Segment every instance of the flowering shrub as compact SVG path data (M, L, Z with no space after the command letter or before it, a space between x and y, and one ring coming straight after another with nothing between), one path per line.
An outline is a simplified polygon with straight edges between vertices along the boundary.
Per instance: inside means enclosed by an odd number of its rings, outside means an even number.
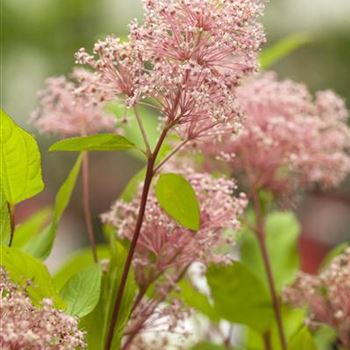
M344 102L331 91L318 92L314 98L305 85L287 80L279 82L273 72L264 72L259 64L259 53L265 40L259 18L265 6L261 0L144 0L144 19L142 24L130 23L130 33L126 42L112 36L96 43L91 53L81 48L75 55L77 63L85 66L74 69L71 76L50 78L39 95L39 105L30 119L40 132L58 135L62 139L51 146L50 151L78 152L77 160L57 194L50 223L41 231L30 220L19 225L15 221L15 205L43 191L40 154L35 139L14 123L5 112L1 111L1 169L0 173L1 247L1 327L0 344L3 349L83 349L100 350L123 349L226 349L249 348L271 350L315 349L333 345L341 349L350 349L350 297L349 248L316 277L299 272L297 241L300 230L296 216L291 212L277 210L282 198L289 198L317 186L326 191L340 184L350 172L350 130L346 124L348 115ZM90 211L89 156L90 151L133 151L140 152L145 167L133 178L109 212L100 215L106 243L97 245ZM80 172L83 180L82 203L90 247L67 261L56 275L50 276L44 262L51 252L60 220L68 205ZM322 340L319 335L325 328L334 330L328 340ZM238 340L232 335L237 328L241 335ZM149 120L159 125L150 131ZM142 143L134 137L136 131L142 136Z

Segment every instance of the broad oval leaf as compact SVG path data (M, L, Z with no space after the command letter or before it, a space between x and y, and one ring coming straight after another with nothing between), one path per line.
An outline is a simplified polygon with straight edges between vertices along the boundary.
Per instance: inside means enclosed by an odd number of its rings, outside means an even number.
M41 158L37 143L33 137L14 123L10 117L0 108L0 161L1 165L0 170L0 186L4 193L6 199L10 204L14 205L39 193L44 189L44 185L41 172Z
M69 314L81 317L85 316L92 312L99 300L100 295L102 274L101 267L95 264L72 276L64 286L60 294L67 305L67 309L66 310Z
M56 234L59 222L64 212L68 205L80 171L82 160L82 153L78 158L64 183L60 188L56 196L52 222L49 226L45 228L43 232L36 236L27 243L24 248L25 251L38 258L43 259L47 258L51 251Z
M75 137L62 140L57 142L50 147L49 151L112 151L127 150L135 147L135 145L124 137L116 134L99 134L83 137Z
M214 307L222 318L234 323L239 323L247 325L255 329L260 332L266 331L271 325L274 318L269 295L266 289L260 280L243 265L239 261L229 266L212 266L208 269L207 276L208 283L210 287L212 297L214 301Z
M1 264L5 269L9 275L10 279L16 283L26 288L29 296L35 305L40 305L42 298L49 298L53 300L56 307L59 308L63 308L65 304L57 292L54 286L53 281L45 265L39 260L13 247L1 247Z
M189 182L181 175L172 173L161 174L156 185L156 195L159 203L166 213L174 219L178 223L186 228L196 231L200 228L200 210L198 201L194 190Z

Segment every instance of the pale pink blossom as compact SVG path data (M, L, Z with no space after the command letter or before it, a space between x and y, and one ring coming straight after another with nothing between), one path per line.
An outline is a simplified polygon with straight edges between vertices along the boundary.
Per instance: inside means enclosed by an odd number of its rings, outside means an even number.
M203 150L207 153L219 156L225 160L231 170L242 172L246 181L255 189L269 189L276 193L298 188L304 188L318 184L325 188L333 187L340 183L350 171L350 130L346 124L347 112L343 101L331 91L319 92L314 99L305 86L288 80L278 82L274 73L266 73L237 89L237 97L245 116L244 125L239 134L219 139L217 143L209 145L204 145Z
M26 349L35 350L75 350L78 348L83 349L86 345L84 341L84 333L78 329L78 320L74 317L67 315L60 310L55 309L50 299L43 299L39 308L33 305L25 290L10 281L4 268L0 267L0 296L1 300L0 305L0 346L2 350Z
M42 133L56 134L63 136L79 136L93 134L102 131L115 130L115 121L113 117L105 112L102 104L94 100L92 93L96 80L93 74L84 70L80 69L74 71L71 82L62 76L49 78L46 82L46 88L38 93L39 101L39 106L33 113L31 117L31 121ZM90 93L85 93L88 88Z
M146 0L144 4L144 22L141 26L134 22L130 25L129 42L123 43L117 38L108 37L103 41L96 42L92 56L82 49L75 55L78 63L90 65L98 77L98 89L103 98L108 100L121 97L128 107L145 101L159 111L163 121L168 128L175 127L184 139L191 140L213 135L236 131L240 120L240 114L235 101L234 92L237 85L257 67L257 54L264 39L263 31L257 20L263 8L261 0L169 0L165 1L161 0L152 1Z
M284 296L286 301L297 307L306 306L309 311L309 317L307 322L310 326L317 327L323 324L327 324L336 330L339 338L344 347L348 348L350 345L350 248L347 248L344 254L335 258L328 267L317 276L300 273L295 283L284 291Z

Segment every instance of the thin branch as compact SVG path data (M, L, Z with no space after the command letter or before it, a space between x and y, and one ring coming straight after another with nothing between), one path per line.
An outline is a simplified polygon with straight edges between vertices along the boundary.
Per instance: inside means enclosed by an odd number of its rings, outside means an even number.
M120 284L114 305L111 321L109 327L105 346L105 350L109 350L111 349L114 333L115 326L116 326L124 292L127 282L127 280L131 266L133 257L135 252L138 239L140 234L146 207L148 195L154 174L154 166L161 147L169 129L167 125L163 130L158 141L154 151L148 158L147 167L141 199L139 211L135 228L132 240L130 246L122 275Z
M189 139L185 139L174 148L155 168L154 171L157 172L158 172L163 165L179 151L191 140Z
M10 236L8 246L11 247L13 242L15 229L15 206L14 206L9 203L7 203L9 216L10 218Z
M287 344L283 326L283 322L281 312L281 308L277 292L273 275L272 268L265 240L266 236L265 229L265 222L264 217L257 192L255 190L253 193L253 199L254 209L256 217L256 235L258 239L259 244L264 266L267 277L270 292L278 331L279 336L282 350L287 350Z

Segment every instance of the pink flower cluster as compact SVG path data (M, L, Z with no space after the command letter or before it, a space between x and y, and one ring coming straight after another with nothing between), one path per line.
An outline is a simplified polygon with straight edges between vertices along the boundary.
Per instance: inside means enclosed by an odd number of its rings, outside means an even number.
M262 9L262 1L240 0L178 0L156 1L144 0L144 24L140 26L135 22L130 25L129 42L123 43L118 39L110 37L96 43L92 55L81 49L76 55L77 63L90 65L97 74L96 86L103 99L114 99L119 95L124 96L127 107L146 100L160 111L164 121L168 127L177 126L180 134L185 138L189 139L236 130L239 117L233 91L243 78L256 69L256 56L264 37L262 29L256 20Z
M316 183L325 188L336 186L350 171L350 130L346 124L347 112L343 101L331 91L318 92L314 100L305 86L288 80L279 82L273 73L267 73L251 81L237 89L237 98L245 114L244 126L238 136L234 135L225 139L210 147L205 146L203 150L212 153L218 153L236 170L242 171L248 180L251 187L268 189L278 193L299 186L309 186Z
M76 318L65 314L61 311L54 308L51 299L43 299L40 307L35 307L25 292L12 282L9 279L5 270L0 266L0 347L4 350L24 349L37 350L75 350L78 348L85 348L84 335L78 328L78 322Z
M138 277L140 284L145 283L155 275L172 267L179 270L194 262L209 263L227 261L228 257L217 250L223 245L231 242L230 238L223 233L224 229L239 229L239 218L246 206L246 197L242 194L237 198L233 196L233 192L236 187L233 181L222 178L214 178L208 174L195 172L192 168L186 168L184 172L196 193L200 204L200 216L201 220L200 229L196 232L186 229L178 224L163 211L158 203L154 193L149 196L147 204L145 217L138 242L136 255L134 260L139 272ZM113 205L110 212L102 215L102 221L115 227L120 237L131 240L132 238L138 211L140 191L130 203L119 200Z
M339 339L345 348L350 348L350 248L347 248L344 254L335 258L329 266L317 276L300 273L295 283L284 291L285 300L297 307L304 306L308 307L309 311L309 316L308 323L312 326L318 327L322 324L327 324L336 330L338 335Z
M53 77L46 80L46 88L38 93L40 103L39 107L33 112L31 120L41 132L47 133L58 134L62 136L88 135L104 130L113 130L115 127L115 121L112 116L108 115L104 112L101 103L96 103L90 94L85 94L86 88L92 89L95 79L94 74L82 69L74 71L72 75L73 80L69 81L64 77Z

